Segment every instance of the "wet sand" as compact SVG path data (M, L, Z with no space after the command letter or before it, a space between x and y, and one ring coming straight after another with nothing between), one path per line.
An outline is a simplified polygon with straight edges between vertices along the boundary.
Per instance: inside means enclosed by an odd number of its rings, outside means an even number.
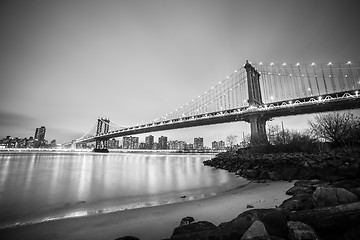
M193 201L186 201L178 203L130 210L106 214L59 220L18 227L0 230L0 239L35 239L39 240L46 239L107 239L112 240L124 236L129 235L137 237L143 240L152 239L161 239L170 237L174 228L178 226L182 218L188 216L194 217L196 221L204 220L209 221L217 225L222 222L229 221L248 209L245 207L249 204L257 208L272 208L281 204L283 200L290 198L284 194L294 184L289 182L279 181L278 182L258 183L251 183L246 186L212 197Z

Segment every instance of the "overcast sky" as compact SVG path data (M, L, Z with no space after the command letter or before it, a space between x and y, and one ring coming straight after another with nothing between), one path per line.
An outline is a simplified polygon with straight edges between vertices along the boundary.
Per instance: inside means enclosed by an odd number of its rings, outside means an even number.
M7 136L33 137L36 127L47 126L47 140L56 139L61 142L77 138L86 132L99 116L106 117L122 125L132 125L142 121L147 122L174 110L210 88L214 84L242 66L247 59L253 62L280 62L296 63L360 61L360 26L359 1L307 0L196 1L150 1L50 1L17 1L11 0L0 2L0 138ZM250 131L247 123L235 123L154 133L155 137L165 135L172 139L191 141L198 136L204 137L207 144L214 140L223 140L230 134L241 135ZM307 126L310 115L295 117L275 119L273 123L284 121L284 127L301 129Z

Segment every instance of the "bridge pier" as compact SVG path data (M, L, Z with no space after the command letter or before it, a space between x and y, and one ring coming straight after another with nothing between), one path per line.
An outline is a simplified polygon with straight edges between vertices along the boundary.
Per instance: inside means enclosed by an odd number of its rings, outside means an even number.
M250 141L251 145L255 146L262 145L266 145L268 142L266 132L266 123L267 119L259 116L257 115L250 115L248 121L250 123L251 133L251 137Z
M257 107L263 104L261 92L259 78L260 80L260 74L247 60L244 68L245 68L247 73L248 95L249 97L248 102L250 107ZM258 114L254 115L250 115L246 121L250 123L251 133L251 140L250 144L253 146L264 145L268 144L266 133L266 123L267 119Z
M110 119L98 118L96 136L102 135L100 134L104 133L106 133L105 134L109 132L109 125ZM93 151L94 152L98 152L107 153L109 152L108 147L108 139L96 139L96 143L95 148Z

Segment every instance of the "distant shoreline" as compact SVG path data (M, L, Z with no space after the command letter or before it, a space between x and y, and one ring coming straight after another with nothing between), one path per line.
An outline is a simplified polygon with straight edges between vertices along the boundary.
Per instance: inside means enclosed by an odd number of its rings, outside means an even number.
M168 153L189 154L216 154L225 151L203 150L162 150L140 149L109 149L110 154L111 153ZM47 152L72 153L83 153L92 152L92 149L55 149L49 148L0 148L0 153L17 152Z

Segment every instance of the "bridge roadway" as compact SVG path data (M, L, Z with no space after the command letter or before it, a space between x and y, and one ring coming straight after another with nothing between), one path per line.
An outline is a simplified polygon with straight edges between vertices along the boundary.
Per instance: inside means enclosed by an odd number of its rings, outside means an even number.
M233 109L186 117L179 119L165 120L157 122L135 126L118 130L81 140L77 142L94 142L92 141L112 138L139 134L160 131L184 128L232 122L241 121L247 121L251 115L256 115L267 120L277 117L295 115L316 113L323 112L360 108L360 90L355 91L337 93L319 96L315 96L298 99L269 103L256 107L243 107L239 109Z

